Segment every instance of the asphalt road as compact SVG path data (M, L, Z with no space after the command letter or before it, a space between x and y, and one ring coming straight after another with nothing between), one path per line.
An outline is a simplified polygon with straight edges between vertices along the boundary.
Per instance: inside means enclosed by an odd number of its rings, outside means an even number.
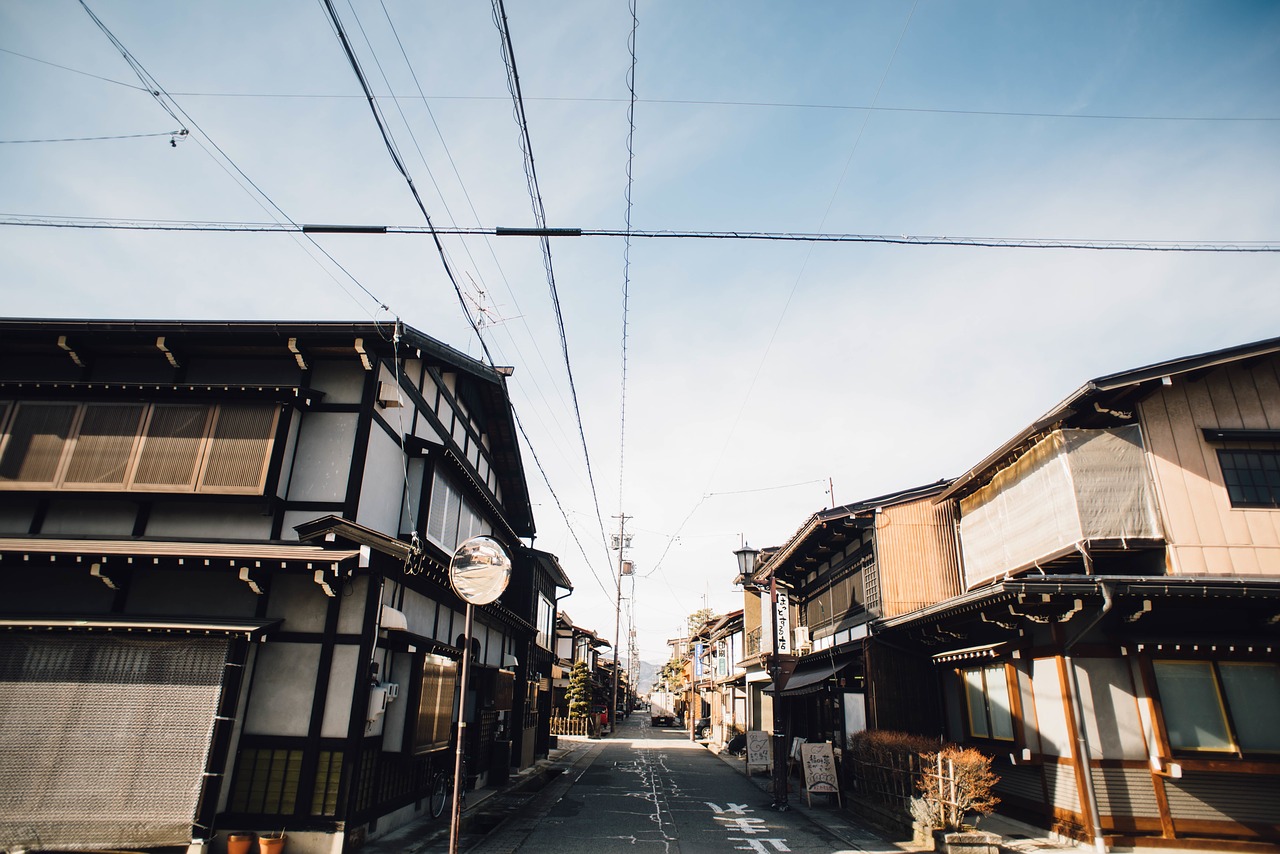
M589 745L572 768L538 792L513 805L496 826L477 827L459 848L472 854L503 854L516 851L534 854L601 854L618 851L653 851L671 854L698 852L827 852L897 850L868 834L860 843L842 832L843 839L799 811L777 812L768 808L769 796L734 764L727 763L677 729L651 728L646 717L635 716L622 723L617 734Z

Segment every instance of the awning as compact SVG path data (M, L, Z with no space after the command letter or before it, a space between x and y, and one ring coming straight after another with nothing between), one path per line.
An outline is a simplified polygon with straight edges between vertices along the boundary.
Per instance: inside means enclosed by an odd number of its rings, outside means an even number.
M82 617L22 617L0 618L0 630L113 632L162 634L243 635L250 640L260 637L279 627L284 620L236 620L214 619L209 620L177 618L93 615Z
M818 661L808 662L794 671L781 693L782 697L792 697L815 693L821 690L826 679L833 677L853 663L862 659L860 653L848 653L841 655L820 658ZM775 693L773 684L763 690L771 694Z
M247 561L263 563L331 565L360 555L359 549L329 549L313 545L278 543L203 542L128 539L83 539L28 537L0 537L0 562L10 553L20 555L19 560L28 561L32 555L73 555L80 559L107 563L110 558L150 558L154 563L163 558L176 558L181 564L188 561L196 565L211 565L215 561L226 560L229 565L241 566Z

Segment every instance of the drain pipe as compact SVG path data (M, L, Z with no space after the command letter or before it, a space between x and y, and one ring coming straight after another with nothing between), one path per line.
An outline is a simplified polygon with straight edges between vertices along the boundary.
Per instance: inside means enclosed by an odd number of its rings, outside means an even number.
M1063 653L1071 697L1072 714L1076 732L1077 753L1083 765L1084 794L1093 835L1094 848L1100 854L1107 854L1108 848L1102 833L1098 801L1092 773L1091 757L1087 740L1084 717L1082 711L1083 700L1070 651L1079 641L1103 619L1112 608L1114 603L1112 592L1107 582L1101 580L1099 584L1104 598L1102 607L1096 616L1070 641L1063 645Z

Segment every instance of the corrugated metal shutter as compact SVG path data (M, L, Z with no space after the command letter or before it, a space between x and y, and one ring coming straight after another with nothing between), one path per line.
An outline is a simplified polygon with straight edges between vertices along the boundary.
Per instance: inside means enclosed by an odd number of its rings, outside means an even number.
M69 635L16 633L0 636L0 782L0 849L73 849L134 848L188 843L191 839L221 687L228 641L225 637L137 638L114 635Z

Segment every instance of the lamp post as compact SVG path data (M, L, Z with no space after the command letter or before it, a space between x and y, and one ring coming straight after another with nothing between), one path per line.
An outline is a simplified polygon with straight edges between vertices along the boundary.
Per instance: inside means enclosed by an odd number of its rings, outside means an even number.
M766 658L766 665L772 681L774 695L772 706L772 763L773 795L772 810L785 811L789 810L786 764L786 738L782 708L782 690L794 664L794 657L790 653L790 628L789 599L784 589L779 589L775 575L771 572L769 579L772 638L771 649ZM745 544L734 552L737 557L741 576L745 582L755 567L758 551Z

